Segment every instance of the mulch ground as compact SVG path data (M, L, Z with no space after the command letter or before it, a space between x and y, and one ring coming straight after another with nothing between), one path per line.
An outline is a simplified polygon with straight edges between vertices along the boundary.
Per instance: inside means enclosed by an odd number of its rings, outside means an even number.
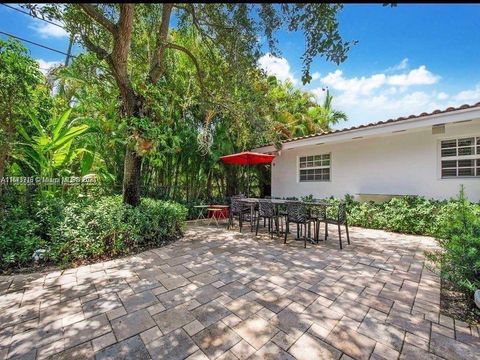
M480 309L475 304L472 296L467 296L456 288L449 282L445 280L442 280L441 287L441 311L444 315L472 324L480 325Z

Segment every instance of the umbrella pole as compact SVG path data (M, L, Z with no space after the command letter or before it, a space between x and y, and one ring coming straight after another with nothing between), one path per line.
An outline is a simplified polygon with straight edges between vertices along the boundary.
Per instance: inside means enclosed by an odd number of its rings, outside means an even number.
M250 172L251 168L249 163L248 165L247 172L247 197L250 197Z

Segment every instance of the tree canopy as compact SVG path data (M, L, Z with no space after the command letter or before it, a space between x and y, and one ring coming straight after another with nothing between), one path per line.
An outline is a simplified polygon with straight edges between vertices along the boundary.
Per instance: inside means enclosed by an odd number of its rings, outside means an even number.
M223 169L217 164L218 156L268 142L278 143L284 139L325 130L345 116L317 105L312 95L266 75L257 69L257 61L263 52L259 37L264 36L272 54L279 54L276 33L280 30L304 33L303 83L311 81L310 66L315 57L320 56L336 63L344 61L353 42L344 41L339 33L337 15L342 6L337 4L170 4L25 4L34 15L62 22L87 51L66 68L58 70L56 75L63 83L63 104L74 104L74 112L82 117L92 131L82 135L84 154L105 153L109 156L95 156L92 166L116 184L121 178L125 203L138 204L141 192L151 191L160 184L171 189L188 179L192 182L190 192L199 187L187 173L192 172L205 179L210 195L213 179L227 182L216 186L234 191L238 177L235 169ZM214 176L219 172L227 176Z

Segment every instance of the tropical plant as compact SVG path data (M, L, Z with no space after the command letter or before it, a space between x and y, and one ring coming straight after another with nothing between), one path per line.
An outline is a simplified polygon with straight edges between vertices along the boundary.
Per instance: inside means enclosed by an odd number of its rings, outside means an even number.
M89 129L88 125L79 123L79 119L68 120L73 109L69 109L59 117L53 117L45 127L35 117L31 117L31 123L35 131L35 134L29 134L22 124L17 124L17 130L24 140L17 145L17 152L14 157L19 161L25 163L37 176L48 176L52 177L60 172L69 173L68 165L69 167L75 159L83 159L81 166L82 172L86 172L91 165L92 159L91 152L80 145L76 140Z
M39 93L38 88L41 84L42 80L42 75L39 70L38 65L28 54L27 50L20 42L13 40L4 41L0 39L0 179L4 176L7 161L13 149L11 145L14 143L16 136L16 125L24 122L28 113L35 111L35 106Z

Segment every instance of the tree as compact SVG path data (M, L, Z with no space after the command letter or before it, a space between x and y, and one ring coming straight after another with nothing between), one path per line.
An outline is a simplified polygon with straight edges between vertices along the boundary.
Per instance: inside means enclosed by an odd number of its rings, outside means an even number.
M29 113L34 113L36 108L34 106L37 95L37 87L42 83L42 75L38 69L38 65L33 59L28 56L27 49L16 40L0 41L0 178L4 177L7 159L11 153L16 134L16 125L23 122Z
M160 83L169 81L169 70L175 67L171 53L179 52L189 59L196 69L198 82L204 96L205 105L215 102L217 91L210 89L215 82L207 83L208 76L201 67L199 57L188 44L177 41L176 33L192 29L192 39L202 43L212 51L203 53L203 61L215 62L219 53L225 59L228 66L222 75L234 80L256 65L256 61L261 53L261 47L257 40L260 33L264 33L273 54L278 53L274 33L285 26L290 31L304 31L307 46L303 58L303 82L309 82L311 78L309 70L313 58L319 55L337 63L344 61L351 43L344 42L339 34L336 16L342 6L335 4L244 4L240 3L214 4L123 4L70 4L39 6L33 4L25 5L35 14L40 13L49 18L62 21L71 33L79 35L81 43L101 60L106 61L118 87L120 98L121 118L131 123L129 137L135 141L137 146L127 145L125 154L123 184L124 202L136 206L140 199L141 155L136 150L139 144L145 144L141 129L134 126L139 122L153 121L148 97L149 91ZM133 68L128 64L140 62L132 61L133 57L143 57L144 66ZM146 37L151 45L145 50L136 45ZM176 22L175 28L171 26L172 19Z

